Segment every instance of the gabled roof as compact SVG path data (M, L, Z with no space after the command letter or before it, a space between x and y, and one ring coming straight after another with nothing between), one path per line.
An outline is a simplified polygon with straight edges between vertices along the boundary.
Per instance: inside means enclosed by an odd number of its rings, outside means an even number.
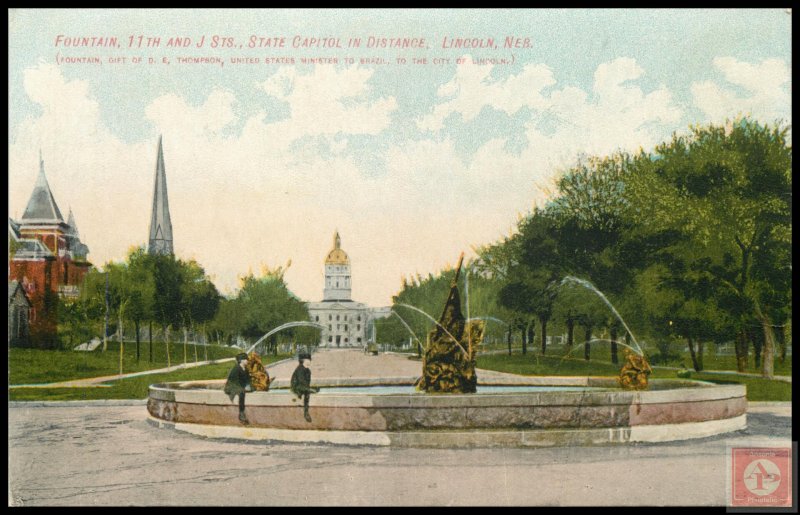
M54 254L40 241L37 239L26 239L21 239L16 242L17 247L14 254L14 260L38 259L45 258L53 258Z
M13 238L15 247L14 256L14 260L33 259L38 259L46 257L52 257L53 254L42 242L35 238L26 238L21 235L20 230L20 224L13 220L9 216L9 236Z
M40 155L40 171L33 191L21 220L26 222L31 221L59 223L64 223L63 217L52 194L45 174L43 161Z
M22 287L18 281L13 280L8 283L8 302L10 305L12 298L16 295L17 289L21 292L23 297L29 306L30 308L32 305L27 295Z

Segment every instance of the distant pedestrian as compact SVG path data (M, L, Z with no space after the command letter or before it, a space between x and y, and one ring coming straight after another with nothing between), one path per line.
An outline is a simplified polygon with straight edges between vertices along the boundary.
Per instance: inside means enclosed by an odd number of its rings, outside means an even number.
M303 397L304 419L310 423L312 420L309 413L309 405L310 393L319 393L319 388L313 388L310 386L311 382L311 371L309 367L311 358L310 354L306 353L300 353L298 357L299 363L291 378L290 385L291 391L298 397Z
M245 414L245 392L252 389L250 379L250 375L247 370L248 357L246 353L241 353L236 356L236 364L229 373L224 389L224 391L233 403L234 396L239 395L239 420L244 424L249 424L248 420Z

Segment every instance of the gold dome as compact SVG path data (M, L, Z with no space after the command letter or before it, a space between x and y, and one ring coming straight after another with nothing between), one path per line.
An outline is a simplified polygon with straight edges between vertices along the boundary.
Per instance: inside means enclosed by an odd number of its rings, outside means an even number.
M329 253L326 258L325 263L327 265L349 265L350 263L348 255L341 249L341 241L337 230L334 236L334 247Z

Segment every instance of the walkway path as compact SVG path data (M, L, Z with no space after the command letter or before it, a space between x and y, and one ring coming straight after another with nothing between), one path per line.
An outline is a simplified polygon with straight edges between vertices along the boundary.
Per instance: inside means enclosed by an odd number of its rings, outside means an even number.
M130 373L79 379L50 383L23 384L15 385L9 385L9 389L22 388L81 388L103 386L108 386L101 384L111 381L146 375L159 374L211 364L233 361L236 358L224 358L222 359L205 361L194 363L181 364L163 368Z
M346 379L361 378L386 378L405 377L413 380L421 376L421 361L410 359L411 355L395 353L384 353L377 355L365 354L362 350L346 349L324 349L313 353L310 367L313 380L336 378ZM275 363L267 367L270 375L276 378L289 380L298 363L295 359ZM512 382L521 376L488 370L477 369L479 379L507 380Z

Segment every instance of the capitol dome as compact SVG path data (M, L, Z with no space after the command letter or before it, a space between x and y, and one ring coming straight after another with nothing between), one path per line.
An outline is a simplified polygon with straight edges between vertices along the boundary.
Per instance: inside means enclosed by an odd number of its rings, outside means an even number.
M325 261L325 265L349 265L350 261L348 255L340 247L341 243L339 235L337 231L334 236L334 247L328 254Z

